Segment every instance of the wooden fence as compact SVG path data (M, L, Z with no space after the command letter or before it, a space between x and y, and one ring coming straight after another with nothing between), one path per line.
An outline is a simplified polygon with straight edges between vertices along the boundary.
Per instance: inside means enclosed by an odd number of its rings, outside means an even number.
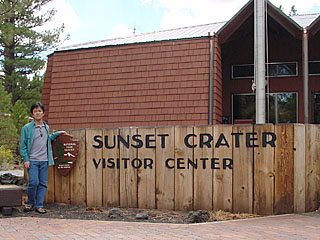
M229 125L132 128L115 128L71 130L70 134L80 141L79 157L71 174L63 178L54 167L50 167L46 202L56 202L76 205L97 206L182 210L188 211L201 209L253 213L265 215L274 214L312 211L319 208L320 196L320 126L296 124L290 125L267 125Z

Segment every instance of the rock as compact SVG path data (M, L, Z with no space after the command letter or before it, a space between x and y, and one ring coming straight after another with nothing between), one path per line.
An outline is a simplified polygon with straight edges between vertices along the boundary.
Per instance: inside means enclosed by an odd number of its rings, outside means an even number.
M2 214L5 216L11 216L12 214L12 207L2 207Z
M188 216L187 221L190 223L199 223L206 222L208 221L210 217L210 213L208 211L204 210L200 210L196 211L191 211Z
M142 213L138 213L140 214L137 214L135 218L141 220L148 220L149 217L148 214Z
M19 176L15 176L10 173L6 173L0 176L0 183L3 184L11 184L20 185L20 186L25 184L25 179L23 177Z
M122 211L118 208L114 208L110 209L110 210L108 214L109 219L110 218L119 217L123 217L123 215Z

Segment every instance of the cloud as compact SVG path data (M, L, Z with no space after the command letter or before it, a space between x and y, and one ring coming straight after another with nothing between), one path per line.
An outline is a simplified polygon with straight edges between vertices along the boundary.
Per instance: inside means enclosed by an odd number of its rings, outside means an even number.
M141 0L141 4L151 4L155 7L163 7L164 12L161 25L162 29L188 26L193 25L226 21L233 17L249 0ZM292 4L296 7L298 14L302 14L310 11L312 7L316 6L320 7L320 0L270 0L276 7L283 6L284 13L289 14Z
M216 22L225 21L229 20L246 2L246 0L238 0L236 5L234 1L203 0L191 1L186 1L186 2L178 0L180 1L173 1L166 6L170 7L165 12L162 23L163 28L175 27L193 25ZM173 2L177 4L173 5ZM224 10L221 9L228 9Z
M72 6L67 3L63 0L56 0L52 2L56 5L53 6L57 9L57 14L55 18L55 21L59 22L63 22L65 24L66 32L70 33L71 34L80 28L80 26L82 23L80 19L72 7Z
M275 6L280 7L278 6L282 5L284 9L284 13L289 14L290 11L292 6L295 5L295 7L297 11L298 14L301 14L309 12L314 6L320 7L320 1L318 0L273 0L271 1Z
M58 27L60 27L63 23L65 27L65 30L62 36L61 35L61 39L65 39L68 33L72 38L72 33L76 32L80 27L82 23L80 19L70 4L66 3L65 0L55 0L45 5L46 6L42 9L42 13L48 10L53 8L57 10L57 11L54 17L51 22L48 23L44 26L38 29L40 30L51 29Z
M129 27L125 24L119 24L115 26L112 29L112 33L108 38L110 39L115 38L128 36L133 35L133 31L135 30L128 28Z

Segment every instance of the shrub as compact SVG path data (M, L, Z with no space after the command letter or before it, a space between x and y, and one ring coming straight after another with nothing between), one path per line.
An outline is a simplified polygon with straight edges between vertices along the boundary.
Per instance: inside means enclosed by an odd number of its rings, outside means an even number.
M11 167L13 163L13 155L11 151L12 150L7 149L3 146L0 146L0 170L9 170Z

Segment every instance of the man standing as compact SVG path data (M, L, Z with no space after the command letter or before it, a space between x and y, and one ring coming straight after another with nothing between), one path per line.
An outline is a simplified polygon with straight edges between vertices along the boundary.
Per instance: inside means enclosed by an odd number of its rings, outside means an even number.
M20 153L23 159L24 166L28 172L28 200L24 210L28 212L31 211L35 207L36 212L44 214L46 211L43 204L47 188L48 172L48 166L54 165L51 143L51 141L66 131L60 131L49 135L50 129L48 125L43 120L45 110L43 105L40 103L36 103L31 106L31 113L34 120L24 126L21 131L21 140Z

